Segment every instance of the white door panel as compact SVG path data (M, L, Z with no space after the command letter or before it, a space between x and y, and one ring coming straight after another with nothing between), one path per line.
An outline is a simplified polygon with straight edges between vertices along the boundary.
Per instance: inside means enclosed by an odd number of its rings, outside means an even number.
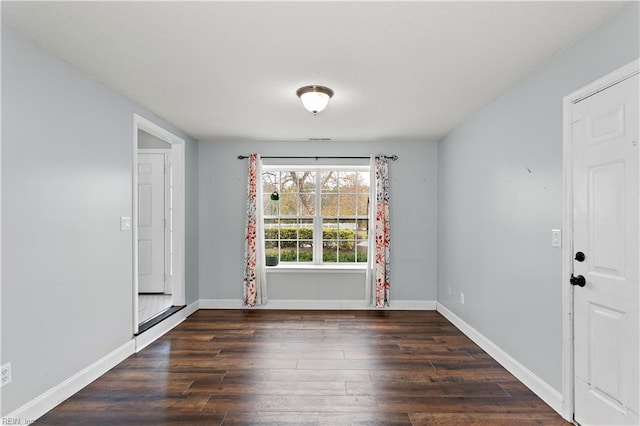
M625 237L624 228L625 222L624 218L625 188L625 162L617 161L612 163L590 167L588 171L588 199L590 203L591 213L588 218L588 233L592 237L587 243L592 254L588 261L589 273L597 273L610 278L624 278L625 269L624 265Z
M584 287L574 286L574 326L575 420L581 424L638 424L639 401L638 301L640 220L638 159L638 74L575 104L572 111L574 251L585 253L585 261L573 261L574 275L586 278Z
M165 154L138 153L138 292L143 293L163 293L165 289L165 186L164 182Z

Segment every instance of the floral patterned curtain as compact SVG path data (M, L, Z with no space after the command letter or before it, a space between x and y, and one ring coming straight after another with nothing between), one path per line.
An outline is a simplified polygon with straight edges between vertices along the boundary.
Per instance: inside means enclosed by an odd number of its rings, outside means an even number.
M266 288L265 258L263 224L263 211L261 176L261 160L258 154L252 153L249 158L246 217L245 256L244 289L243 303L246 308L264 304L268 302Z
M381 308L389 305L390 270L389 223L389 192L388 161L386 155L378 155L375 159L375 185L376 191L375 218L375 306Z

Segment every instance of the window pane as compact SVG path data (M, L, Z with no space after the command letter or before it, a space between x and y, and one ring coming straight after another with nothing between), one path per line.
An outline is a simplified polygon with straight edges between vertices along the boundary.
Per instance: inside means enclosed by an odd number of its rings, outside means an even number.
M298 222L299 234L298 238L301 240L310 240L312 241L314 237L313 232L313 219L299 219Z
M356 222L356 230L357 228L356 239L359 240L367 240L368 238L368 219L357 219Z
M352 216L356 215L356 194L341 194L339 197L339 210L338 214L341 216Z
M316 184L315 180L316 172L306 172L300 176L298 181L299 183L299 192L305 193L314 192L316 191Z
M353 247L353 242L349 242L352 244L345 245L345 247L344 248L342 243L339 248L338 262L350 262L352 263L356 261L355 252L354 248Z
M338 246L340 253L344 253L349 252L353 253L355 245L355 231L356 225L354 219L341 219L339 222L338 242Z
M297 241L295 240L286 240L282 239L284 240L280 240L280 245L282 250L284 251L285 249L289 250L290 249L295 249L296 247Z
M321 200L321 216L336 216L338 213L338 195L323 194Z
M356 248L357 258L357 262L367 262L368 258L368 251L367 242L362 241L357 244Z
M358 172L357 177L358 184L357 187L357 192L360 193L369 193L370 189L370 173L368 172Z
M323 219L323 262L337 262L338 236L338 219Z
M332 171L326 171L321 173L321 192L326 193L337 192L338 188L338 172Z
M280 193L280 199L279 203L280 207L280 215L298 215L298 194L290 194Z
M294 193L298 192L297 179L296 172L281 171L280 174L280 189L282 193Z
M359 219L356 221L357 227L355 239L356 247L357 262L367 262L368 246L368 235L369 237L368 229L369 223L368 219Z
M361 216L368 216L369 212L369 196L368 194L366 195L357 195L356 200L356 215Z
M299 242L298 246L299 258L299 262L313 262L313 242L308 240L303 240Z
M264 215L267 216L276 216L280 213L278 211L279 205L279 201L274 201L270 199L270 194L264 194L263 199L264 211Z
M285 247L284 242L283 243L282 247L281 245L280 260L282 262L297 262L297 254L295 245L295 241L293 247Z
M356 228L356 220L354 219L339 219L339 228L342 230L348 230L349 232L344 236L343 237L341 233L341 238L346 239L353 239L354 231Z
M280 238L284 240L295 240L298 238L298 234L297 219L280 219Z
M275 249L277 253L278 247L278 241L276 240L266 240L265 243L265 250L268 252Z
M323 240L337 240L338 228L338 219L323 219L323 223L322 227L323 233Z
M357 178L357 172L339 172L339 184L340 192L345 193L351 193L356 192Z
M301 193L299 196L300 205L299 208L301 215L315 215L315 194Z
M337 262L337 242L323 241L323 262L331 263L332 262Z
M266 240L265 243L265 256L268 257L278 257L279 255L278 241L276 240Z
M264 171L263 174L263 193L267 193L270 194L274 191L278 189L279 176L279 172L271 171Z
M264 226L265 240L270 239L279 239L279 230L278 219L264 219Z

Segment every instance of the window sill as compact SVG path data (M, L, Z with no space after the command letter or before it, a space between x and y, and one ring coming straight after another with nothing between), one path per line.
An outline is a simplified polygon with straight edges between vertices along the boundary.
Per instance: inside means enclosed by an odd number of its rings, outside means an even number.
M266 266L266 273L319 273L317 272L326 273L365 273L367 268L367 264L350 265L327 265L305 264L294 264L290 265L284 264L280 264L277 266Z

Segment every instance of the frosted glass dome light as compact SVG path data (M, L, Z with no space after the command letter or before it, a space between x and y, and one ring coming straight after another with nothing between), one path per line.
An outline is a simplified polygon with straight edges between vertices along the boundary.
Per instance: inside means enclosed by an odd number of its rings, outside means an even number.
M334 94L333 90L327 87L314 85L304 86L297 90L296 94L301 100L304 107L315 115L323 110L327 105L329 100Z

